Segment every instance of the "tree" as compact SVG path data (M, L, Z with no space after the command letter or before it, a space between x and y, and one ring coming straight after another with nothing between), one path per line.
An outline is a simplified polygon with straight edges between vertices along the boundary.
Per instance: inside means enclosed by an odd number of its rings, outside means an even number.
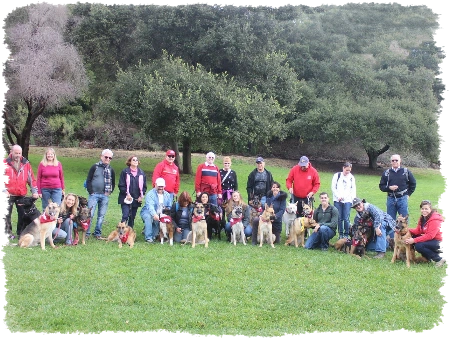
M81 95L82 91L87 86L87 79L82 61L74 47L64 42L63 35L68 16L65 6L55 6L44 3L28 7L26 22L17 23L6 29L6 41L11 52L11 56L5 65L4 74L8 88L3 114L5 125L5 133L7 140L3 139L3 143L19 144L23 150L23 156L28 156L32 127L34 122L47 108L60 106L69 101Z

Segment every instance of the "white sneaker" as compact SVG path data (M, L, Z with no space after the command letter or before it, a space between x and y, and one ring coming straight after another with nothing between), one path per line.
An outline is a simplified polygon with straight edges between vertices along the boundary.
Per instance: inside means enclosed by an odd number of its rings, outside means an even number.
M435 267L439 267L438 268L443 266L446 261L443 257L441 260L435 263Z

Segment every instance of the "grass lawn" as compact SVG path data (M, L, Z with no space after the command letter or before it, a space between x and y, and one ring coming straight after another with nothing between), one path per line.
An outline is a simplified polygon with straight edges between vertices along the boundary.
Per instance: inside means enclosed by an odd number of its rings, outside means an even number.
M194 249L190 246L146 244L141 233L143 222L138 214L135 228L138 234L134 249L124 246L120 251L117 244L89 239L86 246L50 248L43 252L39 247L23 249L10 245L3 246L3 259L6 283L6 326L10 332L80 333L159 331L180 332L205 335L281 336L287 334L295 335L313 332L368 332L406 330L422 332L441 324L442 311L445 301L439 290L443 285L446 269L437 269L431 264L413 265L408 270L404 262L390 263L392 252L388 250L385 260L358 259L331 249L326 252L284 246L285 236L276 248L233 245L224 240L213 239L206 250L202 244ZM419 204L422 199L429 199L436 204L446 185L440 171L411 168L418 182L417 190L410 199L410 224L415 228L419 215ZM72 157L63 149L56 149L56 153L64 168L67 191L87 196L83 184L90 166L99 159L99 152L96 156ZM379 172L374 175L363 175L353 171L357 185L358 196L385 210L386 195L378 190ZM232 168L238 173L240 190L246 199L246 182L248 174L255 166L253 158L233 158ZM103 236L107 236L121 218L116 189L111 198L103 229ZM138 156L149 180L155 165L164 155L147 153ZM267 158L267 168L284 189L289 167L274 167ZM111 164L115 169L117 178L124 166L126 154L117 152ZM320 172L321 190L331 193L330 184L334 172ZM35 171L43 153L42 148L33 148L29 157ZM181 189L193 193L193 176L183 174ZM195 154L191 163L194 169L205 158ZM215 161L221 167L221 158Z

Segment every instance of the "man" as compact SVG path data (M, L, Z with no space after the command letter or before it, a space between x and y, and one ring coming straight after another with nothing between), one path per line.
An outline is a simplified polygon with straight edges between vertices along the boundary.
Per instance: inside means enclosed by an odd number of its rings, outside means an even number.
M306 249L312 249L319 248L323 251L327 251L329 246L329 241L335 236L338 222L338 212L337 208L329 204L329 196L326 192L320 193L320 205L314 210L313 219L318 223L314 228L313 232L306 241L305 246Z
M157 186L156 185L156 179L160 177L164 179L166 184L165 191L169 193L172 201L169 205L172 205L174 197L178 195L179 190L180 186L180 175L178 166L174 163L175 157L175 151L171 150L167 150L165 159L157 164L154 169L152 179L153 187Z
M8 199L8 207L5 219L5 232L11 240L15 237L12 233L11 215L14 203L18 212L17 232L17 236L20 236L21 232L28 224L23 224L24 211L22 206L18 205L18 199L27 195L27 184L29 185L33 198L38 198L38 188L30 162L22 156L22 148L18 145L14 145L11 150L10 155L3 161L6 167L5 174L8 178L8 182L5 185L5 189Z
M386 248L387 246L386 233L386 229L390 227L393 228L395 224L395 222L389 214L384 212L377 207L372 204L368 203L361 199L357 197L353 199L352 206L356 211L357 213L354 219L354 224L359 224L363 212L366 211L369 213L369 216L373 222L373 238L366 246L366 250L373 250L378 253L372 258L380 259L385 257Z
M302 203L309 204L315 194L316 194L320 187L320 178L318 172L311 164L309 160L306 156L302 156L297 164L290 171L286 180L286 186L293 198L293 203L297 202L297 217L301 217L303 212Z
M195 190L198 199L203 191L209 194L209 203L216 205L218 205L218 198L222 199L222 193L221 178L219 168L214 164L215 156L214 152L210 152L206 154L206 162L199 165L197 168L195 179Z
M89 194L88 201L88 207L91 208L91 215L93 219L97 205L98 203L98 208L97 219L93 236L94 235L96 239L103 239L101 236L103 220L108 208L109 197L112 193L115 187L115 173L113 169L110 165L113 155L112 151L108 149L104 149L101 154L100 161L92 166L89 171L86 181L86 187ZM90 225L85 235L90 236Z
M405 216L409 214L408 207L408 198L412 195L416 188L416 181L412 173L406 168L401 166L401 160L400 155L396 154L391 156L391 168L385 170L381 177L379 185L380 190L387 193L387 200L386 204L387 208L387 212L395 221L398 214ZM386 229L390 231L392 229Z
M271 172L265 169L265 163L263 157L256 157L256 168L249 174L247 182L247 187L248 201L251 200L252 196L256 195L260 195L260 201L263 208L266 202L266 197L268 193L271 189L274 181Z

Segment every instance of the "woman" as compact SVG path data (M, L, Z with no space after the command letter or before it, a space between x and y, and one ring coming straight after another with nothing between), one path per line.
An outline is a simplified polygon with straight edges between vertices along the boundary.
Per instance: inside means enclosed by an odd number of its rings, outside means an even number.
M39 164L38 169L37 181L38 195L42 200L42 210L45 210L50 200L60 205L64 191L64 177L62 165L57 159L55 152L53 148L47 148L43 157L43 158Z
M53 230L52 234L54 238L54 241L61 241L65 239L65 245L78 245L78 239L72 239L73 228L77 226L74 220L78 213L79 201L78 196L72 193L68 193L64 198L61 204L58 222L58 226Z
M237 206L241 206L243 211L242 216L242 221L244 228L245 237L251 237L252 233L252 228L249 223L250 215L250 209L248 205L244 202L241 195L239 191L234 191L232 194L232 198L227 205L225 211L226 216L228 221L225 226L225 231L229 242L231 238L232 229L230 222L232 216L231 216L233 208Z
M280 190L281 186L278 182L274 181L272 184L271 189L267 194L266 205L273 207L275 214L275 218L272 222L272 233L276 236L274 243L280 243L280 239L282 228L282 218L286 208L287 193ZM259 218L255 218L253 221L252 242L253 246L257 244L258 227Z
M339 239L345 238L349 239L350 215L352 202L356 195L356 188L355 179L351 172L352 168L352 164L348 162L343 164L342 172L334 173L331 185L334 205L337 209L339 214L338 223L338 227Z
M222 190L222 197L223 203L231 199L231 194L238 189L237 175L235 171L230 168L232 163L230 158L231 157L227 156L223 158L223 169L220 169L220 173Z
M127 167L121 173L119 180L118 187L119 189L118 202L121 206L122 214L121 222L127 222L127 226L134 227L134 221L137 213L137 209L141 206L145 194L147 189L146 180L146 176L143 170L137 167L140 163L137 156L130 156L125 163Z
M436 267L442 267L446 261L445 259L439 256L440 245L442 241L441 225L444 220L442 216L434 209L432 209L431 201L425 200L420 203L421 215L417 227L413 229L409 229L412 237L405 240L405 244L415 244L415 250L421 254L425 258L429 261L434 261Z
M180 195L177 202L173 204L171 210L171 214L172 222L174 226L174 236L173 238L175 242L185 242L188 234L191 230L192 212L193 212L192 201L191 197L188 192L184 191Z

